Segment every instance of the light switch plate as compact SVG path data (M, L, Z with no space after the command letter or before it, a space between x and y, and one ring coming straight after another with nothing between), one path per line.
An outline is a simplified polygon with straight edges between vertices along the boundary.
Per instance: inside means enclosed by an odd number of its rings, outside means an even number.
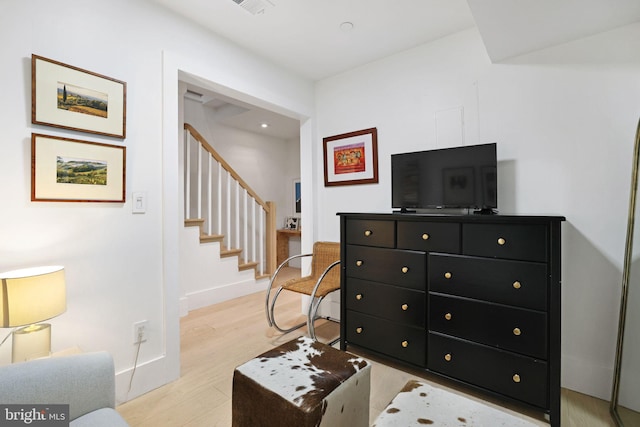
M146 192L132 192L132 213L137 214L142 214L146 213L147 203L147 199Z

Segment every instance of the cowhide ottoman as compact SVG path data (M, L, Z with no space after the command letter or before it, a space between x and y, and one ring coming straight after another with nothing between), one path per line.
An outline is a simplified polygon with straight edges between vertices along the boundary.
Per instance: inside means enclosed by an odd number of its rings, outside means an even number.
M523 418L507 412L495 406L486 404L475 399L415 380L410 380L375 420L372 427L421 427L428 425L443 427L473 426L510 427L533 427L534 424Z
M364 359L336 349L306 337L300 337L265 353L237 367L234 372L232 399L232 427L328 426L368 427L369 422L370 366Z

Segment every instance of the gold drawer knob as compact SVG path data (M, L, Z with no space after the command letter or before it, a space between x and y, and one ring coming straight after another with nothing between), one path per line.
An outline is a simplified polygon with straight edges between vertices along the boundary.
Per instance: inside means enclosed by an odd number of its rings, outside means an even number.
M452 359L452 355L450 353L446 353L448 354L445 354L444 359L445 361L450 362Z
M363 295L361 294L357 294L355 298L358 300L361 300L363 297Z
M408 341L407 342L406 340L401 343L401 344L403 348L407 348L409 344Z
M521 283L519 281L515 281L512 286L513 286L514 289L520 289L521 287Z
M513 329L513 334L516 336L520 336L521 334L521 330L517 327Z
M452 314L450 313L446 313L444 317L445 319L449 321L450 320L452 319Z
M401 307L403 311L407 311L409 307L408 304L403 304Z
M356 329L356 333L361 334L363 332L363 328L361 327L357 327Z
M406 267L404 267L401 269L402 273L407 273L409 270L409 268L405 266Z
M356 262L356 266L360 267L361 266L363 265L363 261L361 260L357 260Z
M365 236L368 237L372 234L372 231L370 230L366 230L364 233Z
M521 382L521 378L520 378L519 374L514 374L512 378L515 383L519 383Z
M452 273L450 272L446 272L444 275L445 278L447 279L451 279L452 277Z
M422 239L424 240L428 240L430 236L428 235L430 234L425 233L422 235Z
M498 238L497 243L501 246L505 245L506 241L505 239L501 237L502 238Z

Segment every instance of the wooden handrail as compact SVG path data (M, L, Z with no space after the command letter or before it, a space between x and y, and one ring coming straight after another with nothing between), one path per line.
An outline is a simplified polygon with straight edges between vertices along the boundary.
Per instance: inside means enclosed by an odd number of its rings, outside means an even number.
M265 211L268 214L270 210L270 206L261 199L257 194L239 175L213 148L195 128L186 122L184 125L184 129L189 131L195 139L199 141L201 145L205 148L224 169L229 172L232 177L239 183L241 187L247 191L247 192Z

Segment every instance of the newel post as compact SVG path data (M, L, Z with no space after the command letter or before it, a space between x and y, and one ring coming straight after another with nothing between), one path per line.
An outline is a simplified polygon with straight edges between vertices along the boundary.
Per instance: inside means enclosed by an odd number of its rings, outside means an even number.
M276 206L275 202L267 201L266 204L268 208L266 215L266 269L267 274L272 275L275 271L277 267L276 262Z

